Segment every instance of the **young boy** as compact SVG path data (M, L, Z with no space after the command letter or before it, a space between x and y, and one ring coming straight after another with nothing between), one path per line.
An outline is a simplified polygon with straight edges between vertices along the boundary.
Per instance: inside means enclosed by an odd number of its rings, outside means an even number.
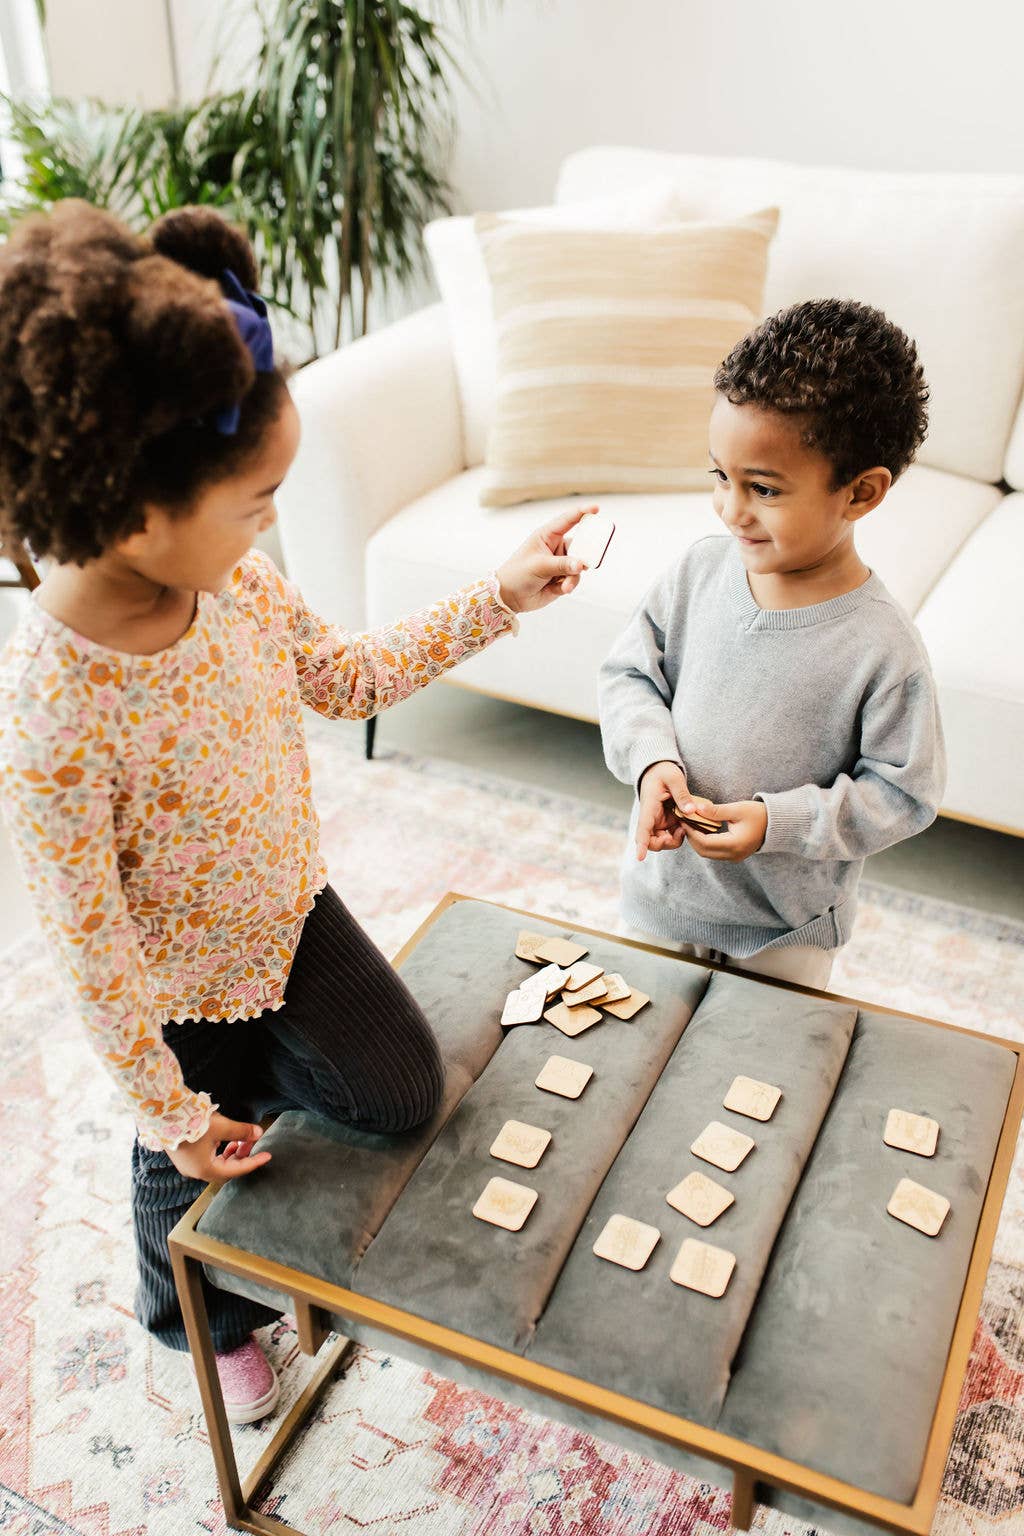
M856 552L855 527L910 464L926 433L928 394L913 342L874 308L832 299L800 303L769 318L736 345L717 371L710 434L715 509L727 532L693 545L653 586L600 671L600 711L606 760L613 774L639 791L623 868L622 919L630 933L696 955L820 988L827 986L835 953L851 936L863 858L919 832L934 820L945 782L944 745L929 661L913 622ZM721 833L696 830L681 821L676 812L728 822Z

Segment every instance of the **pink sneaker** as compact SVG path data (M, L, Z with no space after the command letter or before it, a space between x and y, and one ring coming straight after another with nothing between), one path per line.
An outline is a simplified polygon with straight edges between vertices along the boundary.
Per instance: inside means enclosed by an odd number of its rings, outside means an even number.
M228 1422L235 1424L253 1423L269 1415L278 1401L280 1388L277 1376L267 1360L259 1343L252 1334L245 1342L233 1350L214 1353L225 1405ZM190 1364L194 1364L189 1354Z

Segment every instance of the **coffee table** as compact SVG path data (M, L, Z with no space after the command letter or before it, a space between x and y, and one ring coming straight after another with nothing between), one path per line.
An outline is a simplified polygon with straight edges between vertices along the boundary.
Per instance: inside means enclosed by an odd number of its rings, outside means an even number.
M933 1518L1024 1103L1023 1046L969 1030L692 960L589 929L449 893L395 959L438 1033L448 1070L445 1100L433 1121L401 1137L369 1136L300 1110L280 1114L263 1137L274 1161L247 1179L209 1186L170 1236L171 1252L228 1524L267 1536L303 1532L254 1508L254 1500L355 1340L378 1346L732 1489L734 1527L748 1529L756 1500L852 1534L881 1528L924 1536ZM214 1361L200 1279L294 1312L301 1348L323 1360L244 1485L239 1477ZM573 1040L544 1023L502 1031L498 1021L505 994L534 968L513 955L519 929L578 937L607 972L617 971L654 1001L630 1022L608 1018ZM720 1301L673 1284L667 1272L684 1237L696 1237L734 1251L738 1264ZM662 1240L638 1274L594 1256L593 1243L612 1213L657 1226ZM471 1205L494 1174L531 1186L540 1196L523 1230L513 1233L475 1220ZM664 1194L692 1170L704 1171L735 1193L735 1204L706 1231L667 1205ZM887 1199L904 1176L948 1196L952 1211L932 1239L887 1215ZM689 1144L711 1119L751 1133L757 1148L731 1176L695 1159ZM553 1142L535 1170L496 1162L488 1149L507 1118L549 1128ZM890 1107L933 1116L942 1127L936 1155L927 1159L882 1143ZM724 1111L721 1098L737 1073L780 1085L784 1098L765 1125ZM595 1075L578 1101L543 1093L533 1079L552 1053L587 1062Z

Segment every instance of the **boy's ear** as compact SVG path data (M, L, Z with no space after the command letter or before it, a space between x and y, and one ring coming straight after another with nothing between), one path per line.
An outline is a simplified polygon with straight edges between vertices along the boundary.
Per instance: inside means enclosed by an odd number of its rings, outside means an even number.
M848 486L849 503L844 513L846 520L851 521L857 520L880 504L892 484L892 474L885 466L878 466L858 474Z

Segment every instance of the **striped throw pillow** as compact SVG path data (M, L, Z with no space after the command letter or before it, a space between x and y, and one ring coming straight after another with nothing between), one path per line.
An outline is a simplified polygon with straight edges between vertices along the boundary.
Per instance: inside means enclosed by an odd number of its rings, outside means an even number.
M488 442L482 504L496 506L577 493L610 492L663 492L702 489L707 485L707 426L713 399L712 373L733 344L761 319L767 252L779 218L777 208L727 222L665 225L642 231L593 232L536 228L480 214L475 223L492 285L498 354L497 407Z

